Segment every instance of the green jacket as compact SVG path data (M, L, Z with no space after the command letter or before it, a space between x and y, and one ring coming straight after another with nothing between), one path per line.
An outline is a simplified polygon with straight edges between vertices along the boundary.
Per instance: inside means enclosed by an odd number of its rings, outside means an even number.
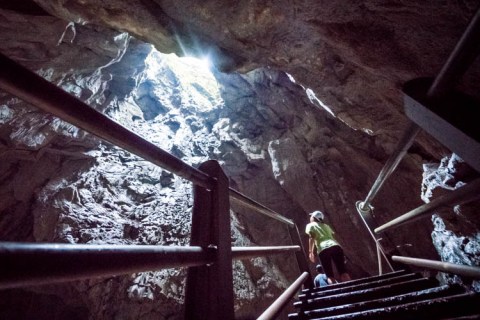
M306 233L314 240L317 250L317 254L324 250L335 245L339 245L339 243L334 239L333 235L334 233L330 226L324 223L312 222L306 225Z

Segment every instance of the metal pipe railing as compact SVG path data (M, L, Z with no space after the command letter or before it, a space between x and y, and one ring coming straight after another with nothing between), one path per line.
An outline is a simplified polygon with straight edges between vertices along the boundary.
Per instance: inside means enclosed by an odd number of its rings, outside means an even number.
M371 211L366 211L362 210L361 205L361 201L357 201L356 206L361 219L365 226L369 234L375 243L377 252L377 258L379 270L379 275L382 272L381 257L383 257L389 267L391 271L395 271L389 260L380 243L376 236L372 231L375 222L373 219Z
M275 319L291 300L295 294L300 289L302 285L308 278L310 276L308 272L303 272L297 280L291 285L258 317L257 320L264 320Z
M480 8L471 21L469 25L442 68L434 80L427 93L427 99L432 100L440 98L445 93L456 85L456 83L474 61L480 50L480 43L478 40L480 37ZM371 206L370 204L386 180L396 168L412 144L420 129L416 124L410 123L393 153L381 171L365 200L361 205L361 210L370 210Z
M145 159L199 186L213 190L216 184L216 179L198 169L194 168L167 152L144 139L68 93L0 53L0 88L25 101L105 140ZM229 197L240 204L279 221L292 227L296 226L293 221L260 204L237 191L229 187ZM248 253L237 251L236 255L246 255Z
M394 171L409 149L413 143L414 139L421 130L419 126L412 122L411 122L405 131L403 135L397 145L396 148L385 164L378 176L367 196L365 200L361 202L359 206L361 211L371 211L371 206L370 204L377 194L385 182Z
M439 98L453 88L453 84L457 83L462 76L480 53L480 7L474 16L454 49L443 67L434 81L427 95L429 97Z
M232 258L235 260L247 259L252 258L273 254L278 254L288 252L297 251L301 250L300 246L269 246L265 247L232 247Z
M297 225L295 224L293 228L287 227L288 233L289 233L292 244L300 246L301 250L295 253L296 258L298 267L301 272L306 272L310 273L310 270L308 262L307 254L308 250L305 250L299 230ZM310 276L308 280L306 285L309 287L313 287L314 285L313 281L313 277Z
M2 271L0 273L0 289L43 284L125 274L170 268L204 265L214 261L214 251L197 247L169 246L134 245L101 245L67 244L10 243L2 242L0 246L0 262Z
M382 262L381 260L382 256L381 255L383 250L380 247L378 240L376 240L377 257L378 269L378 274L381 275L383 274ZM392 270L393 272L393 269Z
M172 155L114 121L105 115L91 107L75 97L0 53L0 88L21 99L74 125L93 134L102 139L120 147L172 172L181 177L190 181L195 184L209 188L213 186L213 181L209 176Z
M398 256L392 256L392 260L400 263L422 267L439 271L477 279L480 279L480 267L469 266L450 263L425 259L412 258L408 257Z
M292 220L285 217L266 207L251 199L239 192L235 190L230 188L230 198L240 204L244 206L252 209L276 220L286 224L292 227L295 225Z
M398 217L379 227L374 230L377 233L383 232L390 228L397 227L406 223L411 222L428 215L431 211L439 208L439 207L465 203L472 201L480 197L480 179L476 179L462 187L453 191L452 192L441 196L428 203L414 209Z
M39 108L56 116L72 124L149 161L197 185L210 189L214 187L214 178L191 166L124 127L100 112L24 67L0 53L0 88ZM293 227L293 221L258 203L235 190L230 188L229 196L239 203Z
M199 246L164 246L142 245L102 245L68 244L19 243L11 242L0 242L0 258L2 269L0 276L0 289L86 279L94 277L102 277L179 267L188 267L205 265L214 263L216 248L210 247L205 249ZM286 246L270 247L232 247L232 259L237 260L301 250L299 246Z

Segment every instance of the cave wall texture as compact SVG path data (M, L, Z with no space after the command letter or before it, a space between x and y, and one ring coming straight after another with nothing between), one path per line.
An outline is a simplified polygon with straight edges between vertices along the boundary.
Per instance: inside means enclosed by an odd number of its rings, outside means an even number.
M401 84L417 76L431 76L438 72L476 9L477 1L361 1L286 1L264 2L242 1L50 1L36 0L38 7L0 3L0 51L84 101L150 141L195 167L207 159L218 160L229 178L231 186L304 226L311 210L324 211L348 257L348 269L355 278L377 273L376 249L356 212L355 202L364 198L407 124L402 107ZM189 243L190 217L193 202L190 184L172 174L49 115L9 95L0 92L0 241L59 242L63 243L184 245ZM118 277L0 291L0 319L181 319L186 269L171 269ZM423 132L373 203L376 223L381 224L469 181L478 174ZM478 202L441 210L427 219L384 233L382 242L387 252L480 266L480 242ZM299 275L292 255L282 255L234 263L236 313L239 318L253 318ZM290 244L285 225L232 205L232 244L236 246ZM215 66L210 74L187 59L181 67L171 53L209 58ZM463 89L478 98L478 60L461 84ZM480 290L478 283L441 274L443 281L463 282Z

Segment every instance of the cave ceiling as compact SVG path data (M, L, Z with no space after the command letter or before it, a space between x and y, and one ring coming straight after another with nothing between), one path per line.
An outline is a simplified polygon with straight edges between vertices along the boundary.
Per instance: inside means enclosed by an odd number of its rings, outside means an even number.
M133 115L118 115L113 107L110 113L138 130L144 124L146 136L155 143L168 136L167 148L176 156L189 158L193 164L202 157L216 156L225 163L224 167L236 189L254 196L256 200L303 223L307 213L320 206L331 214L329 220L344 242L351 267L359 276L376 271L376 247L366 244L367 235L353 204L365 195L409 122L403 112L402 85L412 78L437 75L478 6L478 0L400 1L355 1L337 0L275 1L49 0L0 1L0 9L4 10L2 51L15 60L48 77L47 70L55 70L58 82L82 97L98 98L97 106L120 106ZM33 145L41 150L24 150L21 140L10 138L10 131L50 138L54 136L46 125L51 119L32 113L16 123L14 117L0 129L0 146L8 150L0 163L2 229L4 239L91 243L120 238L121 243L172 244L171 234L186 242L187 233L177 218L180 214L189 219L190 191L166 172L141 165L131 156L79 136L77 144L71 142L70 136L60 132L57 138ZM224 107L218 112L193 114L177 102L183 90L167 87L164 92L173 92L172 101L149 93L154 84L175 82L168 68L131 86L146 69L146 62L136 58L149 56L151 47L140 41L151 44L162 53L208 58L221 72L215 71L216 80L222 84ZM426 163L438 161L451 152L422 132L399 168L402 174L390 179L380 196L384 203L374 203L378 217L384 222L419 205L418 188L429 198L440 180L450 190L451 163L461 162L454 157L440 166ZM164 305L178 298L177 288L183 285L172 272L175 286L144 294L143 276L138 275L133 286L125 279L118 280L118 289L104 289L123 295L126 290L136 299L148 300L150 314L166 313ZM397 246L390 249L411 250L406 255L436 258L430 242L412 244L412 234L421 234L425 240L431 236L431 223L427 221L388 235ZM276 228L259 219L243 226L239 215L240 227L234 239L268 245L279 238L266 232ZM465 247L465 238L451 238L444 222L435 217L436 247L453 249L440 252L445 262L458 247ZM78 290L93 303L91 314L104 314L97 290L79 284L67 300L76 301ZM462 80L463 89L478 97L479 63L478 59ZM4 119L28 111L11 100L4 107ZM270 264L259 267L252 265L240 266L252 274L253 284ZM155 114L141 116L141 103L163 107ZM76 181L68 188L59 188L54 179L66 180L63 175ZM109 171L113 162L124 174L126 183ZM89 200L94 216L83 208L80 198ZM127 103L125 97L138 95L138 106ZM281 279L274 275L267 283L275 288ZM36 225L16 236L23 223ZM151 297L165 294L165 300L150 303ZM127 50L129 38L126 33L139 39ZM312 107L312 95L326 110ZM140 307L130 302L130 313L136 315ZM422 174L430 183L428 188L420 187ZM183 131L193 133L185 141L178 139ZM255 309L246 298L243 309ZM107 102L109 91L119 96ZM71 172L80 172L78 180L70 177ZM475 250L479 241L468 241ZM283 171L282 164L295 163ZM155 201L144 203L153 193ZM29 158L23 155L28 151L35 155ZM122 59L117 59L120 52L126 52ZM474 233L478 231L478 218L475 223ZM52 203L64 203L58 209ZM158 283L154 274L150 283ZM182 111L189 115L181 120ZM105 68L105 75L96 71Z
M433 76L438 72L461 35L478 5L478 1L416 1L346 1L292 1L288 0L268 1L208 1L135 0L131 1L111 0L36 0L17 4L1 1L2 7L39 15L48 13L66 20L82 24L97 24L123 31L152 44L161 52L207 57L221 70L245 72L260 67L272 68L288 72L302 85L312 89L318 98L332 110L336 117L353 128L365 131L378 139L378 143L388 152L393 148L400 133L406 126L406 119L403 114L401 88L404 82L419 76ZM467 88L478 73L470 72L466 78Z

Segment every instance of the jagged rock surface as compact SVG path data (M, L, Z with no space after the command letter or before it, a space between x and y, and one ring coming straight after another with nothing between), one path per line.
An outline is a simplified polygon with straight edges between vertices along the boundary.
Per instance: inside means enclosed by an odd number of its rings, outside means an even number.
M0 228L2 241L22 241L103 244L141 244L186 245L189 241L190 219L192 200L190 184L139 158L99 140L87 133L25 104L3 93L1 107L1 213ZM107 30L103 33L92 27L71 27L55 18L30 19L33 25L42 24L43 34L37 34L35 38L23 39L20 34L31 35L21 28L32 28L22 16L3 11L2 52L19 59L45 77L154 143L190 163L196 165L221 153L218 148L231 143L219 141L220 129L212 130L218 120L214 115L224 104L219 92L203 86L218 86L212 74L209 79L194 79L189 74L196 66L191 64L175 70L175 57L164 56L152 51L151 46L131 39L128 35ZM68 284L34 287L23 290L2 290L1 318L32 317L50 319L54 314L59 320L78 311L78 318L103 319L181 319L185 269L171 269L106 279L96 279ZM239 316L246 316L262 308L285 288L296 271L292 255L281 258L259 258L243 262L235 262L236 309ZM257 244L236 219L232 219L232 246L248 246ZM27 57L23 45L35 49L34 54L42 56L41 48L44 43L51 45L49 60ZM41 310L28 301L42 301L52 309L48 314L44 305ZM283 232L277 232L277 240L285 237ZM16 28L19 33L6 32ZM282 258L283 265L274 262ZM72 56L83 57L73 61Z
M69 20L65 21L45 15L28 16L1 10L0 50L186 162L196 165L207 159L218 159L228 176L233 187L296 221L300 227L307 221L306 211L324 209L349 257L349 269L355 277L376 272L376 250L356 213L354 202L364 198L406 122L401 112L400 84L414 76L435 73L467 22L472 6L470 2L435 6L426 11L418 3L345 5L340 2L302 2L291 15L289 6L280 1L271 8L260 5L204 3L204 7L169 1L143 2L96 1L38 1L49 11ZM192 203L190 186L182 180L72 126L32 108L7 95L2 95L0 106L0 234L3 241L47 241L81 243L187 244ZM107 279L83 281L70 284L0 292L2 312L15 317L11 305L22 306L26 316L36 313L50 319L72 317L98 319L180 319L185 270L168 270ZM258 314L298 273L291 255L235 263L235 281L238 317ZM424 135L388 181L375 201L375 220L380 224L421 204L419 197L423 162L431 162L445 153L444 149ZM147 40L164 52L180 52L178 38L190 51L194 43L212 49L225 69L253 70L243 75L214 72L214 78L191 80L193 66L172 70L173 58L153 53L150 46L131 38L127 34L93 25L81 26L86 21L109 25ZM233 245L274 245L290 243L284 226L234 205L232 213ZM387 232L382 240L387 251L436 259L432 243L412 240L429 236L433 227L427 222L410 225L407 232ZM52 310L36 308L29 301L42 302ZM444 34L442 40L431 37L437 32ZM420 31L406 41L413 28ZM395 46L384 45L393 37ZM436 25L438 19L448 20L445 24Z
M450 209L446 208L438 209L432 217L434 228L432 235L433 243L442 261L462 265L480 267L480 236L478 220L478 209L479 201L477 200L466 204L457 205ZM454 154L450 157L446 157L438 164L424 165L424 179L422 185L422 199L427 203L436 197L442 195L462 187L478 177L478 173L474 171L464 162ZM480 282L477 280L450 274L440 273L439 278L446 283L460 283L472 287L475 291L480 292Z
M401 87L404 82L419 76L433 76L438 73L478 6L476 0L429 2L396 0L384 1L371 0L354 3L347 0L325 1L297 1L283 0L271 2L239 1L222 1L212 0L194 4L190 1L150 0L137 0L126 2L119 0L60 0L54 1L34 0L49 12L70 21L105 25L128 32L155 45L160 52L205 56L209 56L216 65L225 70L247 71L259 67L270 67L290 73L301 83L315 92L321 101L330 107L337 117L355 129L368 131L387 152L391 152L397 140L398 135L406 126L401 100ZM466 81L471 93L478 95L475 85L479 72L479 63ZM418 140L436 156L442 156L424 136Z

